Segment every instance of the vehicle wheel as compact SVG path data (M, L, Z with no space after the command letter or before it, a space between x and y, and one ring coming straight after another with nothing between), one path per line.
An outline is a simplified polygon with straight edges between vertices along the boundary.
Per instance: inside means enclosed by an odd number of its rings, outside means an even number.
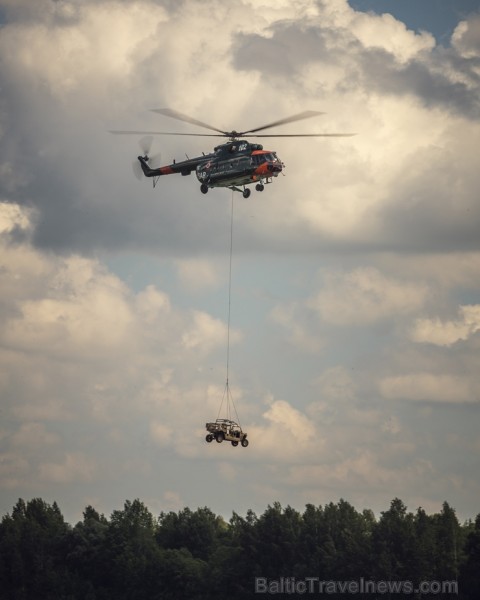
M204 183L202 183L200 187L200 189L203 194L206 194L208 191L208 185Z
M245 448L249 445L249 442L245 437L241 442L242 447L246 447Z
M205 440L209 443L213 441L213 435L209 434L207 434Z
M243 191L243 196L244 198L248 198L249 197L251 193L250 189L246 188Z
M224 433L220 431L221 432L217 432L215 438L217 442L217 443L221 443L225 438L225 434Z
M260 183L258 183L255 187L255 188L258 192L262 192L264 189L264 185Z
M236 447L238 445L238 441L231 441L232 446Z

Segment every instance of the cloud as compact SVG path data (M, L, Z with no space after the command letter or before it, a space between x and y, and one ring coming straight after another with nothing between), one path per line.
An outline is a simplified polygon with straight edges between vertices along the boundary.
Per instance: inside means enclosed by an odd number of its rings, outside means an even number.
M178 511L185 507L185 503L177 492L171 490L167 490L163 495L162 504L162 509L165 510Z
M211 392L212 398L207 400L210 372L206 371L197 382L192 381L190 373L201 373L202 359L216 364L215 350L226 348L227 324L204 311L178 309L167 294L151 284L136 293L97 260L74 255L61 257L34 249L29 241L12 244L5 235L0 244L2 255L1 283L6 292L0 304L1 344L0 387L4 401L3 409L21 422L18 431L9 439L13 447L25 449L40 444L46 447L64 440L49 432L46 423L61 423L67 432L78 421L88 420L112 428L110 439L124 445L123 429L130 422L133 409L153 417L150 427L151 439L161 445L168 445L176 427L155 416L159 407L168 411L166 417L172 424L185 422L184 411L188 414L189 425L203 423L205 406L218 410L220 391ZM96 471L88 468L91 458L73 447L68 451L64 462L48 461L39 466L43 478L59 483L70 481L68 473L70 468L88 481L94 479ZM27 230L31 224L26 210L0 203L1 220L7 233L20 222ZM231 331L231 344L241 340L241 331L236 328ZM177 447L187 446L180 437ZM178 386L192 386L188 392ZM181 436L189 437L187 428ZM196 439L189 441L190 446L197 443ZM30 453L30 460L35 462L35 456ZM132 405L132 393L137 403Z
M467 339L476 332L480 330L480 305L459 306L459 318L455 320L443 321L439 318L435 319L417 319L412 329L411 334L412 340L418 343L429 343L441 346L450 346L458 341Z
M10 233L18 229L22 231L29 230L31 227L31 223L28 211L15 204L9 204L4 202L2 205L2 209L0 213L0 234Z
M336 366L328 369L321 374L315 381L315 385L318 389L321 397L324 401L334 403L344 401L350 401L354 399L356 395L355 388L355 383L351 375L345 367L341 366Z
M172 309L170 299L167 294L157 289L152 285L148 285L144 290L137 294L135 303L137 309L145 321L153 324L166 316L167 317L172 314Z
M204 259L177 260L178 275L182 284L188 289L192 291L197 291L206 288L218 285L219 280L219 276L215 267L212 263Z
M478 133L473 119L479 86L471 67L473 58L464 59L455 45L447 52L436 47L429 33L415 34L391 16L357 13L345 2L304 2L294 7L282 4L265 11L256 5L212 3L212 10L199 10L198 2L151 2L58 3L45 1L38 10L27 6L9 7L10 18L1 31L3 93L2 142L8 159L3 167L4 188L12 200L35 206L39 216L33 243L63 252L93 253L97 249L131 249L164 252L188 262L198 250L218 252L226 247L225 220L229 207L214 200L223 196L219 189L200 199L195 178L164 177L154 192L129 177L129 167L138 152L136 139L108 137L108 128L188 129L181 124L150 114L147 109L156 105L169 105L223 128L247 128L272 120L271 105L279 117L298 111L299 104L329 112L314 128L326 131L356 131L359 136L345 140L276 141L277 150L287 165L287 177L265 192L252 220L251 208L238 210L238 249L304 248L438 247L447 234L451 244L474 245L480 217L473 196L479 180L472 153ZM156 142L168 160L208 149L200 140L169 137ZM469 183L451 205L445 195L450 175ZM458 48L474 35L476 20L472 17L457 30ZM283 128L284 132L312 130L314 121ZM443 212L436 209L441 198ZM305 162L306 153L315 160Z
M248 434L250 439L255 441L255 449L259 456L270 459L274 456L283 460L295 462L322 447L324 441L318 433L309 417L284 400L275 400L269 397L269 409L262 414L262 420L266 423L249 427Z
M267 77L277 77L288 72L294 75L297 84L303 85L301 73L306 65L310 76L312 62L323 74L321 88L336 92L341 86L353 92L358 85L366 92L376 91L385 94L410 95L431 106L447 106L465 114L473 115L478 114L479 104L472 91L479 83L469 62L454 48L449 51L436 48L434 37L426 32L414 33L389 14L378 15L356 12L345 2L317 4L317 13L306 20L282 20L272 24L261 33L239 34L234 58L237 68L261 71ZM452 66L466 74L466 80L459 80ZM464 25L460 25L456 37L461 39Z
M325 286L318 294L309 301L309 306L317 312L322 320L335 325L366 325L394 317L413 313L419 310L424 304L427 293L426 287L422 284L399 281L385 276L375 268L369 267L357 269L346 274L332 273L325 273Z
M213 347L226 344L227 338L227 328L224 323L217 319L215 319L206 313L198 311L193 311L193 320L191 328L182 335L182 343L187 350L203 350L210 351ZM230 338L233 343L242 338L238 331L232 331Z
M320 334L316 334L305 320L302 316L302 307L297 303L288 305L278 305L274 307L270 314L271 320L282 327L286 331L288 340L290 344L304 352L311 353L316 353L321 350L325 343Z
M405 466L393 469L389 466L384 465L378 455L364 450L356 453L352 456L340 461L335 465L328 464L300 466L289 469L288 480L294 485L302 485L325 490L339 489L348 490L351 486L356 490L355 494L364 493L367 489L372 494L388 485L394 496L396 490L407 482L413 482L425 477L431 476L433 469L431 464L427 461L419 459Z
M27 15L19 11L16 16L17 20L6 26L2 36L2 47L8 63L15 63L23 77L28 77L32 80L39 76L52 94L62 101L79 96L83 100L88 99L83 86L103 92L105 79L110 81L128 77L136 64L142 45L155 33L157 24L169 20L165 9L154 2L137 1L128 9L123 2L106 2L99 4L88 2L51 2L47 1L37 2L36 7ZM31 44L18 46L27 36ZM11 49L16 45L22 50L14 54ZM105 26L108 21L111 27Z
M0 480L4 489L10 489L15 490L24 485L26 476L28 478L28 461L16 453L4 452L0 458Z
M221 478L228 483L233 483L237 481L238 477L237 470L234 465L229 462L225 462L221 461L218 466L219 472Z
M275 425L283 428L298 440L308 440L312 438L314 434L314 429L312 425L305 416L284 401L278 400L271 403L269 410L263 415L266 419Z
M380 48L392 55L399 64L405 64L425 52L433 49L435 44L433 36L427 32L416 33L408 29L405 24L394 18L389 12L379 15L352 11L347 14L350 21L349 29L361 43L364 48Z
M17 303L18 316L8 319L2 338L7 347L19 349L36 348L58 356L80 352L84 357L98 358L108 352L116 352L131 343L131 333L132 317L125 295L125 289L117 278L104 272L98 263L78 257L73 257L63 260L57 271L53 273L48 286L49 290L45 298L26 299Z
M379 388L382 396L388 399L398 399L422 402L445 403L471 403L478 402L479 398L478 393L471 389L468 381L458 376L447 374L439 374L424 372L388 377L380 381Z
M24 380L22 384L18 385L20 381L20 375L26 368L31 367L31 363L23 357L15 356L9 356L9 361L5 360L5 354L2 355L2 362L9 370L9 381L3 386L6 399L9 405L13 398L17 398L17 403L12 409L13 415L18 419L27 421L32 420L58 422L69 422L74 418L74 410L66 398L64 379L55 377L55 372L49 369L51 382L49 386L48 376L44 373L37 371L31 372L28 379Z
M160 422L156 421L150 424L150 433L155 442L162 446L165 446L169 444L171 440L173 431L170 427Z
M12 446L23 448L26 446L33 448L41 448L46 445L52 445L57 444L62 440L59 436L48 431L43 423L33 422L26 422L21 425L19 430L11 437Z
M76 454L66 453L63 463L45 463L40 465L39 474L39 479L47 482L60 483L64 484L76 481L85 483L91 481L94 477L96 468L93 460L87 457L82 453L74 453Z
M377 262L381 267L382 271L390 271L403 278L409 277L415 280L426 282L435 290L435 295L443 295L458 287L474 291L480 289L480 282L477 277L480 270L480 255L479 251L463 252L457 250L449 253L432 253L416 255L414 261L409 254L398 253L379 256Z
M456 51L463 57L467 59L473 59L477 64L480 53L480 15L474 13L468 20L462 21L458 24L453 33L452 38L452 44Z

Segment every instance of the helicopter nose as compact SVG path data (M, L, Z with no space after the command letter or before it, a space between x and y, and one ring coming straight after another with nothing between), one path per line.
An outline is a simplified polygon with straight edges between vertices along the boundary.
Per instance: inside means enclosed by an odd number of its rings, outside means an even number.
M278 173L282 171L282 167L283 167L282 163L278 162L273 162L268 164L268 170L273 173Z

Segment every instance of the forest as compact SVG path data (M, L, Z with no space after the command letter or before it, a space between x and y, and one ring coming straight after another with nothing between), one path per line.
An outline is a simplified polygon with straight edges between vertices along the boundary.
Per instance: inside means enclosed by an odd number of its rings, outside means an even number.
M185 508L177 512L163 512L156 518L140 500L126 501L122 510L114 510L108 519L90 506L85 507L82 520L73 526L66 522L58 505L35 498L26 502L20 498L10 513L3 516L0 526L0 600L147 600L180 599L205 600L222 598L237 599L269 597L286 598L301 596L308 598L452 598L477 600L480 596L480 516L461 524L453 508L445 501L439 514L427 514L421 507L411 513L399 498L393 499L388 509L376 517L371 510L358 511L345 500L320 506L307 504L303 512L274 502L259 517L250 509L244 517L234 512L228 522L206 507L193 510Z

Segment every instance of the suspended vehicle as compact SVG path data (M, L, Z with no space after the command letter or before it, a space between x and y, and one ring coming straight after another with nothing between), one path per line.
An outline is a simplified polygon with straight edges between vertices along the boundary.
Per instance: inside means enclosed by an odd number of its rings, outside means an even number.
M138 131L116 130L110 132L114 134L140 135L144 136L165 135L219 137L228 138L227 142L214 147L213 152L178 162L174 160L172 164L153 168L147 147L143 156L138 156L138 162L145 177L152 178L154 187L161 176L172 174L190 175L194 171L200 184L200 189L203 194L216 187L225 187L242 193L244 198L249 198L251 190L247 186L253 183L258 192L264 191L265 184L271 183L284 169L285 165L274 151L264 149L262 145L241 138L245 136L257 138L304 137L343 137L356 134L348 133L257 134L262 131L278 126L318 116L325 113L314 111L307 111L269 123L265 125L244 131L224 131L208 124L168 108L152 109L153 112L210 130L217 133L187 133L156 131Z
M218 413L217 418L214 422L207 422L206 425L207 434L205 439L210 444L214 439L218 444L228 440L235 448L240 443L242 447L246 447L250 444L246 434L239 423L238 413L230 390L228 373L229 371L229 338L228 336L227 347L227 377L223 395ZM220 418L221 414L225 415L225 418ZM236 417L236 421L231 418Z
M246 432L243 432L241 426L237 423L229 419L216 419L215 422L206 422L206 428L209 433L206 436L206 441L210 443L215 439L217 443L221 443L224 441L231 441L232 446L236 446L240 443L243 447L247 447L249 443Z

